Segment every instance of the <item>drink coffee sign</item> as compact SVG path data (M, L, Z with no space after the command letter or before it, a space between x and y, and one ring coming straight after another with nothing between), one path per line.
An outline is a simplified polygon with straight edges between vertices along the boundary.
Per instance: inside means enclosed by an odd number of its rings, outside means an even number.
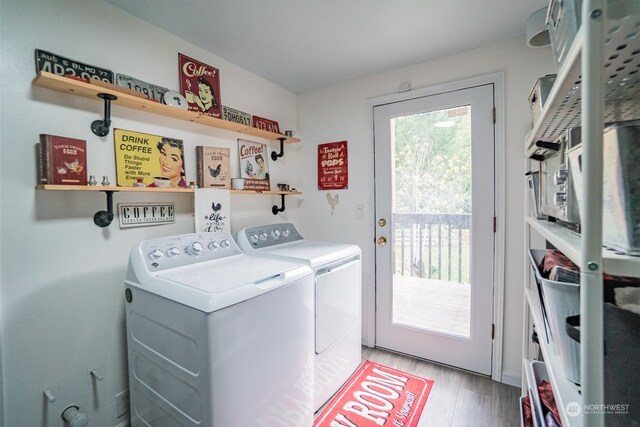
M318 145L318 190L339 190L348 188L348 160L347 141L338 141L340 142L327 143Z

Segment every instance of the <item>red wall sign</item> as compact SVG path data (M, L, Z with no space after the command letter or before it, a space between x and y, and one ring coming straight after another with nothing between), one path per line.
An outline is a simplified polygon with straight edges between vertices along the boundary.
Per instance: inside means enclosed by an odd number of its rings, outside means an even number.
M318 190L336 190L348 188L348 160L347 141L340 141L331 143L323 144L318 144Z

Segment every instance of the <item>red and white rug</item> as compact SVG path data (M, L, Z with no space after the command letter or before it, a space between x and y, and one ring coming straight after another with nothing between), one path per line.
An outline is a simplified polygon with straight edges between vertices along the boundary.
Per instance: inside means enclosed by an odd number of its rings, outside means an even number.
M314 421L314 427L416 427L433 385L433 381L366 360L327 405Z

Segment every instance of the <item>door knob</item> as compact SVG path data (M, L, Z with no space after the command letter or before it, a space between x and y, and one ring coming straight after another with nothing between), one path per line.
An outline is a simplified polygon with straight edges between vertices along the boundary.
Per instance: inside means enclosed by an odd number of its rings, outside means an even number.
M384 237L380 237L377 239L377 243L379 246L383 246L386 245L387 241L388 240Z
M384 227L386 224L386 219L382 218L381 217L378 221L379 226Z

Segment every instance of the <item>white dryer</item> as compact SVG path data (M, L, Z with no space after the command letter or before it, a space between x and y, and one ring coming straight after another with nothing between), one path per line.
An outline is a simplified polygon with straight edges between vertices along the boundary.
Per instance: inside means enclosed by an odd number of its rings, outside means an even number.
M302 237L292 223L282 223L245 228L238 233L237 240L239 246L248 255L276 260L287 260L310 266L314 270L315 296L314 412L318 410L341 387L360 364L361 359L361 249L356 245L307 240Z
M133 426L173 427L180 426L232 427L239 426L274 427L311 426L313 421L313 276L310 267L288 262L252 258L242 253L227 233L201 233L181 235L144 241L131 250L125 286L131 417Z

